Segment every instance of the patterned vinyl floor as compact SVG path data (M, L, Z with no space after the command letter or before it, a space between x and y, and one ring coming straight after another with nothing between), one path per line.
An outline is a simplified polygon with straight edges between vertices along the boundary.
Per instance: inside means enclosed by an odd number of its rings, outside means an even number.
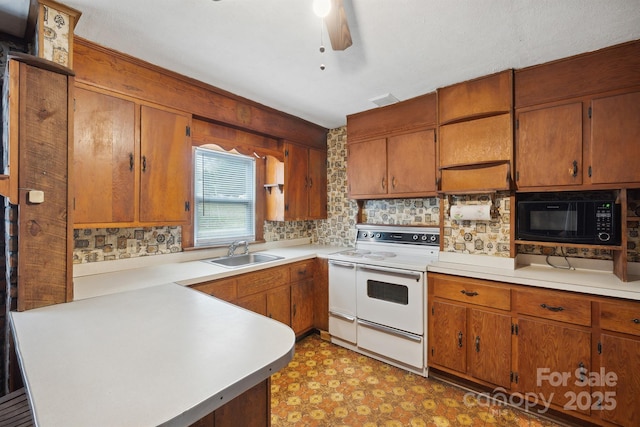
M294 358L287 367L272 376L271 391L272 427L295 426L358 426L366 427L383 426L387 427L406 426L488 426L549 427L558 425L513 408L489 403L485 400L460 388L436 380L424 378L324 341L317 335L310 335L297 343Z

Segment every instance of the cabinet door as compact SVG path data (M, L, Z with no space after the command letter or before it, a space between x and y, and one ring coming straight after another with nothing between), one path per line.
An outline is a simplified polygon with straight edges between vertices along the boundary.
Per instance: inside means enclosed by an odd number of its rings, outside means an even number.
M104 94L76 87L75 92L74 134L74 223L79 224L87 224L133 222L136 208L134 201L135 175L137 166L135 115L135 106L133 102Z
M141 160L140 195L140 222L185 223L189 221L188 205L190 198L192 159L190 142L187 132L189 121L188 116L147 106L141 106Z
M378 139L369 141L349 144L348 148L347 171L349 196L353 198L368 195L386 195L388 185L386 163L387 155L386 146L387 148L386 139Z
M297 336L313 328L314 324L314 283L313 278L294 283L291 287L291 326Z
M328 200L327 189L327 154L326 150L309 149L308 166L309 193L308 196L308 219L322 219L327 217L327 204Z
M600 340L602 349L601 364L607 380L607 375L615 374L616 381L603 381L602 419L624 426L636 425L640 416L640 408L637 403L640 394L640 339L624 338L603 333Z
M579 369L586 373L590 372L591 348L591 333L585 330L548 322L521 318L518 322L518 349L517 362L519 378L518 390L522 392L535 393L547 400L567 409L576 401L571 398L583 392L590 394L590 387L581 381ZM576 408L579 411L588 414L590 408Z
M637 164L640 156L640 91L597 99L592 100L592 125L591 129L592 145L591 149L592 183L635 183L640 182L640 169Z
M291 316L290 312L291 302L291 292L289 286L284 286L268 291L266 295L267 312L267 316L283 323L287 325L291 325Z
M576 185L582 184L582 103L578 102L570 104L556 106L523 112L517 116L518 124L516 144L516 163L517 167L516 182L519 188L542 186L553 186Z
M308 197L309 179L307 175L308 161L308 151L306 148L288 144L285 153L285 184L284 188L285 196L285 218L289 220L302 220L306 219L308 210Z
M436 179L435 166L435 130L426 130L419 132L391 137L387 141L388 159L389 193L399 194L406 193L419 193L423 194L434 193L436 189L435 183Z
M511 316L473 309L470 312L467 363L468 361L468 373L477 378L508 389L510 388L511 360Z
M235 304L241 307L251 311L262 315L267 316L267 307L266 292L260 292L262 293L255 294L241 298L236 300Z
M429 329L431 333L429 346L430 350L428 359L429 363L440 365L461 372L466 372L466 335L467 331L466 310L464 306L437 301L433 301L431 312L429 319L430 325Z

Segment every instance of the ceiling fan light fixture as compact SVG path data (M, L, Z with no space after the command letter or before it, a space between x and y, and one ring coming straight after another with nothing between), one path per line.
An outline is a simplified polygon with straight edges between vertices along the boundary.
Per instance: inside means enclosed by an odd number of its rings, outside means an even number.
M331 0L313 0L313 10L316 15L321 18L322 18L326 17L329 13L331 9Z

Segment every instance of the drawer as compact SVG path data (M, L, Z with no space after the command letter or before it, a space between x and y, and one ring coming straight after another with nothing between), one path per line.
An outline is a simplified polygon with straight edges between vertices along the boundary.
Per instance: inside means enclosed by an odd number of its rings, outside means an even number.
M237 277L238 297L242 297L271 289L278 286L284 285L289 283L289 266L284 266L282 267L275 267L241 275Z
M237 283L235 278L229 278L227 279L223 279L207 282L206 282L191 286L191 288L199 291L208 294L226 301L234 301L237 297Z
M434 296L477 305L505 310L510 310L511 306L511 292L508 286L502 285L480 280L453 277L435 276L432 279Z
M290 273L290 278L291 282L293 282L313 277L314 273L315 259L307 261L296 263L289 267Z
M636 335L640 336L640 302L602 302L600 305L600 325L602 329Z
M591 326L591 300L586 297L576 296L561 292L540 290L515 290L515 308L518 313L528 315L580 325L587 326Z

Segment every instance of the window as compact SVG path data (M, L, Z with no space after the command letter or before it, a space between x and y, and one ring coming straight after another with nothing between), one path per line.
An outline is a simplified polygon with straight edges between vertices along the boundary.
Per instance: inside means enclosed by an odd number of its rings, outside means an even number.
M255 159L251 157L219 151L200 148L195 148L194 181L194 201L195 205L194 220L194 240L195 246L205 246L241 240L255 241Z

